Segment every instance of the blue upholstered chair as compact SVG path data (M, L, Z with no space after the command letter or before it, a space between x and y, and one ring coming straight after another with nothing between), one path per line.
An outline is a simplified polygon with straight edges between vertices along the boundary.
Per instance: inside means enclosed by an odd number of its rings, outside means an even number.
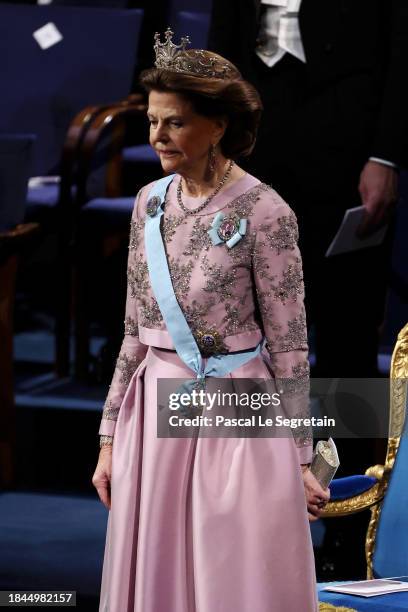
M40 221L44 227L49 226L59 234L59 256L64 273L59 273L62 280L58 293L56 337L57 341L57 371L64 376L69 372L69 319L68 312L70 296L68 277L69 254L65 247L70 243L74 224L72 201L75 190L76 159L84 134L96 115L114 100L124 98L130 91L136 60L139 36L143 15L141 10L110 10L85 7L55 6L28 6L5 4L0 6L0 54L8 59L3 68L3 78L7 84L0 97L0 131L27 131L37 135L33 151L32 175L44 177L56 176L55 180L40 181L28 191L26 220ZM41 49L32 33L49 23L54 24L63 37L61 41L45 50Z
M76 200L78 215L76 238L74 245L75 275L75 373L78 378L87 379L90 359L89 349L91 313L89 308L93 293L90 280L95 277L95 270L100 268L104 250L103 245L106 240L110 241L111 245L123 241L127 244L129 226L137 188L128 198L121 194L122 147L129 122L134 126L138 124L144 135L146 126L146 105L140 96L134 95L124 101L106 109L96 116L84 138L80 156ZM141 160L140 167L135 166L139 179L139 186L162 175L160 164L154 164L155 174L149 173ZM118 294L115 299L116 304L120 298ZM107 250L112 251L112 245Z
M84 7L30 6L6 4L0 6L0 55L7 58L7 62L3 68L6 72L3 77L8 86L3 88L0 100L0 130L29 132L37 135L33 153L32 175L59 175L61 156L67 130L77 114L85 107L92 105L104 105L129 94L131 85L143 12L139 10L100 10ZM61 41L45 50L41 49L33 36L33 32L52 22L63 36ZM58 201L56 186L47 189L39 189L29 194L29 209L48 207Z
M392 358L390 376L390 405L388 446L384 465L377 465L367 470L365 478L333 480L332 489L332 500L326 507L325 516L345 516L368 508L372 511L366 541L367 579L403 576L408 576L408 426L406 420L408 365L408 323L399 334ZM320 584L319 601L360 611L381 612L391 612L408 609L408 592L369 598L365 598L328 592L321 589L328 584Z

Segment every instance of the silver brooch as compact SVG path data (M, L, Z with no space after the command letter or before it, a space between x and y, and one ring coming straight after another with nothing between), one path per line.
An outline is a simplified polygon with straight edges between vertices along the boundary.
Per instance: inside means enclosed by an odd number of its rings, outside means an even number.
M147 201L146 210L148 216L153 217L157 214L158 210L161 205L161 198L158 196L153 196Z
M217 245L225 242L228 248L231 248L237 244L246 233L247 223L247 219L240 219L237 215L225 217L220 211L215 217L211 225L211 229L207 231L213 244Z

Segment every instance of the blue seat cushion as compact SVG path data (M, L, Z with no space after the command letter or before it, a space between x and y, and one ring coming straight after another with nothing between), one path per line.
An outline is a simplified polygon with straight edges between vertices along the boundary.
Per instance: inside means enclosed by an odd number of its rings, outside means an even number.
M337 501L358 495L370 489L377 481L374 477L370 477L365 475L354 475L346 477L334 479L330 485L331 501Z
M56 6L80 6L100 8L113 8L119 9L128 7L129 1L127 0L53 0L52 4Z
M53 224L58 212L57 204L59 203L60 189L60 185L57 183L52 183L28 188L27 193L27 204L26 209L25 222L38 222L42 224ZM76 188L73 186L71 190L72 198L75 198Z
M160 161L158 157L153 148L150 145L147 144L143 145L139 145L130 147L126 147L123 151L123 161L131 163L144 163L155 164L160 165Z
M88 202L82 209L83 212L97 212L101 214L112 215L122 214L127 216L132 213L134 205L135 197L120 197L118 198L96 198Z
M51 184L49 185L44 185L36 187L30 187L27 192L27 207L53 207L57 204L59 197L59 184Z
M118 198L96 198L89 201L81 210L81 214L82 222L91 222L94 229L105 229L107 226L110 229L128 229L135 201L135 197L120 197Z

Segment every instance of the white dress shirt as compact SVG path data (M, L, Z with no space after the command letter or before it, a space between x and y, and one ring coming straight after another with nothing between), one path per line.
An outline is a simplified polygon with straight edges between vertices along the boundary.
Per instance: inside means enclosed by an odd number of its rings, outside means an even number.
M261 4L266 5L266 9L263 14L260 26L259 38L262 42L258 46L256 50L257 54L260 58L267 66L272 67L287 53L291 54L302 62L306 61L298 23L298 16L301 0L262 0Z
M284 55L288 53L305 63L306 61L299 25L298 16L299 11L302 0L261 0L261 5L266 5L266 9L263 13L260 26L259 37L260 42L256 49L257 56L270 68L277 64ZM394 168L397 166L392 162L375 157L370 157L369 160Z

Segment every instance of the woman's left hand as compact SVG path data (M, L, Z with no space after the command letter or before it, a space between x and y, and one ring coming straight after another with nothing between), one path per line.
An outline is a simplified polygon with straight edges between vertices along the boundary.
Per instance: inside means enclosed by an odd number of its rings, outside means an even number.
M323 489L308 467L302 467L302 474L308 511L309 522L316 521L321 516L323 508L330 498L330 493L329 489Z

